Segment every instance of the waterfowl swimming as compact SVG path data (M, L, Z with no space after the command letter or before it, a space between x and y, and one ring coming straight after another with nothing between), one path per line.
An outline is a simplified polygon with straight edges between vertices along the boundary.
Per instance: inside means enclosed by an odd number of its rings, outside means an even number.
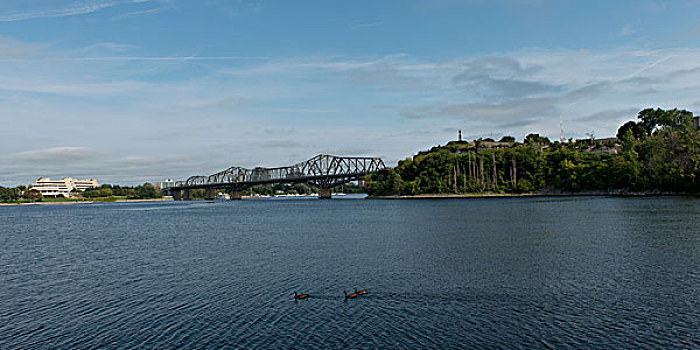
M294 299L296 300L309 298L312 295L305 293L297 293L296 289L294 292Z
M367 294L367 290L366 289L362 289L358 291L357 287L356 289L355 287L355 294L359 295L363 295Z
M350 298L350 299L355 298L359 295L356 293L352 293L348 294L346 290L344 290L345 298L346 300Z

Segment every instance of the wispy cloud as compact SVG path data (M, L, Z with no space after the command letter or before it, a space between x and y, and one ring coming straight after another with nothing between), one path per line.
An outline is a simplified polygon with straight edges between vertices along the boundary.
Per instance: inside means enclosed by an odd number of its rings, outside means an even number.
M627 118L634 119L631 117L635 116L638 110L634 108L605 110L587 115L577 117L572 120L574 122L581 122L585 125L593 125L600 122L605 122L609 120L618 120L622 118Z
M57 56L51 57L43 56L21 57L12 56L3 58L0 51L0 61L25 61L29 60L36 61L63 62L77 62L100 61L174 61L178 62L199 61L220 61L243 60L265 60L271 58L267 56L116 56L72 57L65 57Z
M12 12L0 14L0 22L9 22L26 20L44 18L50 18L63 17L89 14L120 5L127 4L145 3L153 0L94 0L92 1L64 1L62 6L51 8L45 8L40 10Z
M121 53L121 54L132 51L139 47L133 45L121 43L111 42L99 42L80 49L75 51L77 54L84 55L93 55L97 53L109 52L112 53Z
M321 114L331 114L340 113L340 110L327 109L323 109L301 108L269 108L264 107L260 108L255 109L271 112L278 113L300 113Z
M462 64L462 71L452 78L452 82L460 88L472 91L487 98L498 99L512 99L535 96L543 94L555 92L561 88L557 85L534 80L533 74L543 68L535 66L525 68L517 59L506 57L489 57L468 61Z
M438 105L415 107L405 107L401 113L408 118L414 119L425 118L440 118L444 120L457 119L460 124L467 123L473 127L488 128L509 128L533 125L545 118L559 114L553 99L545 98L535 98L499 103L479 103L457 104Z
M172 7L162 6L164 7L159 7L155 8L131 12L118 15L112 18L112 21L117 21L145 16L154 15L168 10Z
M671 59L674 56L667 56L659 59L644 66L633 72L629 75L621 79L619 81L631 79L638 76L638 75L659 65Z
M29 59L39 57L43 51L47 49L49 45L42 44L22 42L10 37L4 36L0 36L0 60L7 59Z
M623 36L629 36L635 34L636 34L636 30L633 26L629 25L626 25L628 26L625 26L621 29L619 34Z
M21 152L10 156L27 161L42 161L40 162L53 161L63 163L78 160L84 160L99 155L99 153L85 147L55 147L46 149Z
M381 26L385 23L382 21L361 21L363 22L358 22L353 24L348 27L348 31L353 31L364 30Z
M292 140L270 140L266 141L263 141L258 144L258 147L269 148L282 148L299 147L300 145L301 144L296 141Z
M235 1L227 0L207 0L203 2L209 6L216 8L218 12L223 14L229 17L239 17L246 14L251 13L259 13L262 9L262 5L260 0L233 0Z

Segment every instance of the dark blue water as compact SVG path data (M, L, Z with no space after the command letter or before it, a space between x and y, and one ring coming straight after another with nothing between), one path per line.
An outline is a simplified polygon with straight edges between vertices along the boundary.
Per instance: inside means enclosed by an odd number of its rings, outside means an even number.
M0 207L0 349L246 348L265 349L384 348L521 348L525 349L700 348L700 200L691 198L509 198L501 199L407 200L249 200L211 203L199 202ZM343 289L367 288L370 294L344 302ZM291 294L295 289L314 294L313 298L295 302Z

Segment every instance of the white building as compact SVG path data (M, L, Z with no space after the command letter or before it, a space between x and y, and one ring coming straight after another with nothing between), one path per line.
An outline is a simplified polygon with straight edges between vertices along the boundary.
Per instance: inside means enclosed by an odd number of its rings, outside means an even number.
M166 179L165 181L157 182L155 184L155 188L161 190L169 188L174 186L174 180L170 179Z
M38 191L45 197L57 197L61 196L66 197L70 197L72 191L84 191L89 188L94 188L99 187L98 181L95 179L85 179L63 178L59 180L52 180L49 178L42 177L37 180L37 182L30 185L30 188Z

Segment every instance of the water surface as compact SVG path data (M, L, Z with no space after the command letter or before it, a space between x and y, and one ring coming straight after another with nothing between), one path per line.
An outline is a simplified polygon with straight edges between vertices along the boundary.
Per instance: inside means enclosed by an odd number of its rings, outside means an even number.
M336 348L571 348L700 348L700 200L692 198L512 198L420 200L365 200L346 197L327 201L301 199L163 203L85 204L0 208L0 349L143 348L200 348L313 349ZM343 291L356 287L367 288L370 294L344 302ZM294 303L291 294L295 289L313 294L314 298Z

